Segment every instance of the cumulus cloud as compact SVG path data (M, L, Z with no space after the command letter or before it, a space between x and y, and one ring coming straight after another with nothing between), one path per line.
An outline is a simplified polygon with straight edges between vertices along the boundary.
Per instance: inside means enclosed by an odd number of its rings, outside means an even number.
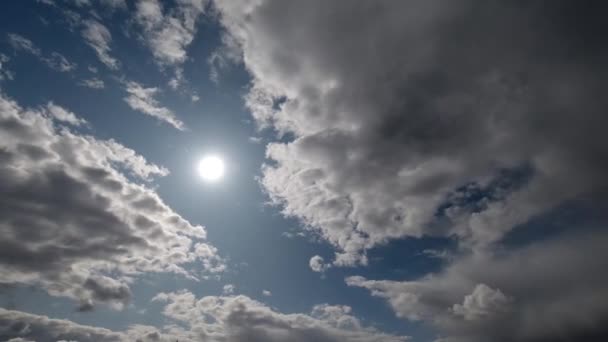
M351 308L347 306L335 306L324 304L315 306L310 314L284 314L273 310L265 305L246 296L211 296L198 299L190 292L183 291L171 293L160 293L153 300L167 303L162 314L172 322L161 329L152 326L132 325L125 331L113 331L102 328L82 325L66 320L52 319L48 317L12 310L0 309L0 339L22 341L28 340L45 341L67 340L84 342L95 341L129 342L133 341L144 342L158 341L171 342L178 340L182 342L195 341L218 342L277 342L282 341L305 342L340 342L344 341L363 342L406 342L406 337L383 333L373 328L363 327L360 321L352 315Z
M129 282L142 272L169 272L195 279L200 276L185 269L182 264L200 262L206 273L223 271L224 266L214 247L206 243L206 230L201 226L192 224L173 211L146 183L158 176L166 175L168 170L148 162L134 151L112 140L99 140L91 136L73 132L66 124L77 126L87 123L71 112L51 102L41 109L25 109L4 95L0 95L0 102L0 201L0 283L37 286L52 295L69 297L79 301L81 310L87 310L99 302L122 308L130 298Z
M187 57L187 49L196 34L196 25L200 15L204 12L207 0L185 0L175 1L172 7L167 9L163 8L163 4L157 0L139 0L136 5L135 20L143 30L143 36L146 43L152 51L157 62L162 65L177 65L183 63Z
M314 255L309 261L309 267L315 272L319 272L321 273L326 271L331 265L326 264L324 258L318 255Z
M9 44L17 51L24 51L35 56L53 70L61 72L69 72L77 68L77 64L68 60L65 56L57 52L52 52L49 56L45 56L41 50L30 40L20 35L13 33L8 33Z
M154 300L168 303L162 313L175 321L188 326L185 330L177 326L169 331L175 334L179 332L193 340L214 341L252 342L261 341L268 342L291 341L296 342L357 341L361 342L400 341L405 341L406 337L398 336L382 333L373 328L363 327L359 320L351 314L351 308L347 306L334 306L326 304L315 306L310 314L284 314L273 310L264 304L245 296L231 296L225 297L210 296L197 299L193 294L186 291L166 293L157 294Z
M131 81L126 84L126 90L130 95L124 98L124 99L132 109L151 116L168 123L179 130L184 130L185 126L183 122L179 120L171 110L165 107L162 107L155 98L155 96L159 91L157 87L146 88L137 82Z
M79 84L79 85L90 88L95 89L101 89L105 88L105 84L103 80L99 79L100 78L93 77L93 78L82 80Z
M409 281L368 280L361 277L346 278L349 285L366 288L375 296L385 298L399 317L426 322L438 329L446 338L441 341L506 341L536 342L555 341L604 341L608 335L605 324L608 319L608 276L603 271L608 265L605 246L608 241L608 235L605 230L583 233L570 233L535 244L506 252L486 253L462 257L437 274L429 275L419 280Z
M221 23L240 49L242 62L254 77L246 101L258 123L294 138L269 144L266 153L271 162L264 167L261 182L274 203L282 207L285 215L300 218L307 229L316 231L337 248L335 265L365 264L365 250L400 237L457 236L463 244L479 250L498 241L514 227L563 202L607 186L608 145L604 138L606 97L600 95L607 85L605 61L608 54L599 32L607 32L605 20L597 14L605 11L605 4L576 4L566 1L552 2L549 7L536 3L413 1L354 1L350 3L318 1L216 1Z
M95 52L99 60L110 69L115 70L119 68L119 61L110 55L111 50L110 46L112 39L110 31L101 23L94 19L90 19L83 22L84 27L81 33L86 42Z

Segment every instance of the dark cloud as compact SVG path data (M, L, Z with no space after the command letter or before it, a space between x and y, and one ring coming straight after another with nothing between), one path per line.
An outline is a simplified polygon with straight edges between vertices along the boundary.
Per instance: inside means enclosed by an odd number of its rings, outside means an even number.
M451 341L554 341L601 340L605 335L607 301L603 230L587 236L575 221L557 241L540 240L512 251L503 241L513 230L533 229L529 222L574 200L593 198L606 203L608 146L605 139L608 75L607 21L602 18L608 8L604 2L525 1L281 1L263 0L255 2L215 1L220 20L226 29L231 57L238 53L253 79L245 101L259 125L276 130L281 137L267 146L268 165L264 166L261 184L285 215L300 218L306 229L319 234L336 247L336 259L328 264L315 255L309 262L314 270L367 263L366 250L402 237L442 236L456 239L459 249L441 273L406 282L349 278L348 284L367 288L375 295L385 297L401 318L429 322ZM604 217L597 226L605 227L608 222Z
M266 152L272 163L265 167L261 182L275 203L282 206L286 215L298 217L310 228L318 231L337 248L336 265L366 263L365 250L394 238L429 235L456 236L472 247L481 248L501 239L510 229L570 198L605 188L608 150L604 137L606 97L601 95L607 84L605 31L607 25L597 13L604 13L604 3L573 3L566 1L515 2L462 0L389 2L260 1L246 4L224 1L216 1L222 23L240 49L242 60L254 78L246 101L259 123L295 137L292 141L271 143ZM470 197L479 202L451 206L439 217L451 195L467 185L487 190L484 196ZM529 169L529 177L516 186L488 189L488 184L509 183L509 176L519 169Z
M191 224L179 216L160 199L156 193L144 184L155 176L164 176L168 170L147 162L133 151L113 141L104 141L70 131L63 123L79 125L85 122L74 114L52 103L41 109L24 109L8 98L0 96L0 139L1 145L0 194L0 283L36 285L53 295L70 297L80 301L80 310L88 310L98 301L120 307L128 303L131 293L127 283L140 272L174 272L196 279L196 275L182 268L179 264L200 261L206 271L214 272L221 271L224 266L214 247L205 243L206 232L203 227Z
M608 241L608 234L603 230L581 233L572 233L506 252L476 254L458 259L441 272L413 281L403 281L368 280L361 277L347 278L348 285L366 288L374 295L385 298L400 317L411 320L420 320L430 323L446 336L445 341L520 341L524 342L549 341L602 341L608 336L605 323L608 319L608 277L604 271L608 265L608 257L605 246Z

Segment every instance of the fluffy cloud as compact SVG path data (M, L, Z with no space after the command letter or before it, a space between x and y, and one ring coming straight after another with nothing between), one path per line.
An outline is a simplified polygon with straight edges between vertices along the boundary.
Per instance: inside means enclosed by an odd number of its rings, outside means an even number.
M153 300L167 303L162 313L172 322L161 329L149 326L133 325L126 331L118 332L96 327L80 325L67 320L52 319L47 317L11 310L0 309L0 339L22 341L33 339L37 341L65 340L85 342L91 341L136 342L161 341L167 342L182 341L231 342L254 342L258 341L271 342L287 341L300 342L339 342L343 341L362 342L393 342L406 341L405 337L386 334L371 328L364 328L356 317L352 316L350 307L346 306L316 305L310 314L284 314L274 311L265 305L245 296L206 297L199 299L187 291L173 293L160 293Z
M198 277L181 266L186 263L199 262L207 272L221 271L224 266L215 248L205 243L206 233L203 227L189 223L170 208L144 183L168 173L166 169L150 163L130 149L112 140L106 141L72 131L66 124L77 126L86 122L72 113L51 102L43 109L25 109L2 94L0 100L0 213L0 283L38 286L54 296L65 296L78 300L82 310L90 309L97 301L120 307L127 303L130 295L128 282L141 272L171 272L193 278Z
M258 341L273 342L284 341L303 342L356 341L360 342L405 341L405 337L391 335L380 332L372 328L364 328L356 317L352 316L350 307L344 306L319 305L314 307L310 315L304 314L284 314L275 311L265 305L246 296L235 296L223 297L209 296L198 299L191 293L184 291L171 293L162 293L156 296L154 300L168 302L163 313L176 322L187 325L186 331L176 325L168 331L176 335L182 334L193 340L200 340L212 342L228 341L235 342L254 342Z
M180 64L186 60L187 56L186 50L194 38L196 31L196 24L200 15L204 12L207 0L183 0L175 1L174 6L169 9L163 9L163 4L157 0L139 0L136 5L135 21L140 25L143 30L145 42L149 47L158 63L162 65L175 65Z
M221 22L242 52L242 61L254 78L246 101L258 123L293 137L290 142L274 142L267 147L268 164L263 170L261 181L274 203L283 207L283 214L300 218L308 229L317 231L337 248L336 265L364 264L366 250L395 238L430 235L459 237L463 244L479 250L499 240L514 227L572 197L583 196L607 185L608 144L604 140L606 97L601 95L607 84L605 61L607 55L600 32L607 32L603 17L604 4L578 4L559 0L548 6L536 3L413 1L354 1L350 3L318 1L221 1L216 2Z
M119 68L119 62L109 54L111 50L110 46L112 39L110 31L101 23L94 19L90 19L83 22L84 27L81 33L86 42L95 52L100 61L113 71Z
M608 319L608 275L604 271L608 265L608 256L605 247L608 242L608 235L603 227L600 232L570 233L529 246L506 252L476 254L458 259L441 272L413 281L368 280L361 277L347 277L347 284L368 289L373 295L385 298L399 317L410 320L420 320L431 324L447 337L441 341L505 341L537 342L554 341L604 341L608 335L605 323Z
M184 130L185 126L183 122L179 120L171 110L165 107L162 107L154 97L158 93L159 89L155 87L147 88L136 82L131 81L126 84L126 91L130 94L124 100L128 103L131 108L166 122L180 130Z
M324 258L318 255L314 255L309 261L309 267L315 272L319 272L321 273L326 271L331 265L326 264Z

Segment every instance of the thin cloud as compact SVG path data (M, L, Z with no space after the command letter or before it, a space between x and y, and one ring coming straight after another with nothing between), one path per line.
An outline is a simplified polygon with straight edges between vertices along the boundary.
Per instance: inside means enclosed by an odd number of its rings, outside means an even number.
M110 46L112 39L110 31L102 24L96 20L90 19L83 22L84 27L81 33L86 42L95 52L100 61L110 69L115 70L119 68L119 61L110 55L111 50Z
M131 81L126 84L126 90L130 95L124 98L124 99L132 109L151 116L168 123L179 130L185 130L185 126L183 122L179 120L171 110L165 107L161 106L155 98L156 94L160 91L157 87L147 88L136 82Z

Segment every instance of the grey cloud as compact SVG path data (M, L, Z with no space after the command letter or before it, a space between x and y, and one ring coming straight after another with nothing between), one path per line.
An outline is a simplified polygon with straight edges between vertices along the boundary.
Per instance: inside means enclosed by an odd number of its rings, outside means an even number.
M140 112L151 116L168 123L177 129L184 130L185 126L183 122L179 120L171 110L165 107L161 106L155 98L156 94L160 91L155 87L147 88L136 82L131 81L126 84L126 90L130 95L124 98L124 99L131 108Z
M366 288L375 296L385 298L399 317L427 322L439 330L445 337L442 341L519 341L523 342L558 341L603 341L608 335L605 324L608 320L608 277L604 271L608 265L605 246L608 241L608 237L603 226L602 230L582 233L573 232L528 246L508 251L485 252L459 258L442 271L417 280L407 281L368 280L361 277L346 278L349 285Z
M156 193L144 184L155 177L168 174L166 169L147 162L142 156L112 140L106 141L73 132L61 123L80 124L85 122L74 114L52 103L40 110L22 108L3 94L0 98L0 194L0 283L36 285L54 296L66 296L79 301L82 310L88 309L97 302L104 302L120 308L128 302L130 294L127 281L143 272L172 272L196 279L197 275L189 272L179 265L198 261L207 272L220 272L225 267L215 248L205 242L206 232L202 226L192 224L181 217L165 204Z
M23 312L0 308L0 339L15 342L35 341L39 342L46 341L67 341L92 342L174 342L178 339L185 342L191 341L181 336L177 336L160 332L157 328L149 326L137 325L131 325L127 331L118 332L103 328L78 324L69 320L53 319L46 316L36 315Z
M293 141L270 143L266 153L271 162L264 167L261 182L274 203L282 207L285 215L300 218L307 229L316 231L337 248L335 265L366 264L365 251L396 238L430 235L459 237L462 245L475 249L486 249L515 227L569 199L605 189L608 152L604 137L606 97L601 95L607 86L606 45L602 38L607 31L603 3L575 3L564 1L521 3L493 1L373 1L331 2L321 1L215 1L219 17L232 41L240 48L241 59L254 78L246 102L259 124L294 137Z

